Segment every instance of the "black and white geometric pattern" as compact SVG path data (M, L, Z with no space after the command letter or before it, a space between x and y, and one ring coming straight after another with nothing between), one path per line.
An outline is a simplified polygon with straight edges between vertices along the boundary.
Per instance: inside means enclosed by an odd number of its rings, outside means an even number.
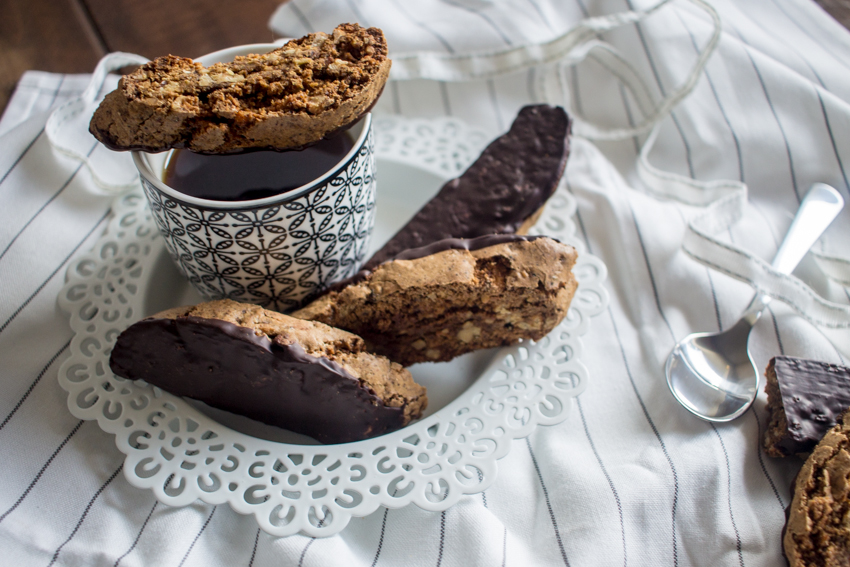
M374 224L376 192L373 139L371 129L360 151L333 177L297 198L263 207L223 209L204 208L173 199L142 177L143 186L158 227L165 240L168 251L180 270L201 294L209 298L228 298L282 311L296 307L302 300L334 282L354 274L364 259Z

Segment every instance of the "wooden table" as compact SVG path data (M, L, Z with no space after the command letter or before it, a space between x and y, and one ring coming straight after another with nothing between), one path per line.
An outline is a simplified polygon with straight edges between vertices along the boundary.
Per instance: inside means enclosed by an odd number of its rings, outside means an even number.
M233 45L272 41L276 39L267 24L272 12L285 0L241 0L229 2L218 0L40 0L2 0L0 6L0 113L4 108L22 72L30 69L67 73L91 73L100 57L111 51L127 51L151 58L169 53L192 57ZM850 0L815 0L846 27L850 27Z

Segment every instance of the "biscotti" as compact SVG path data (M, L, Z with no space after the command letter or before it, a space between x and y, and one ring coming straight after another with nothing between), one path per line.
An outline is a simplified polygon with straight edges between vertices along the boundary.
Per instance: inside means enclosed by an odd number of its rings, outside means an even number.
M326 294L292 315L297 317L321 322L356 333L366 340L368 349L406 366L419 362L447 361L459 355L476 350L511 344L521 339L540 339L552 330L565 316L577 286L572 270L577 256L574 248L546 237L527 237L516 235L494 235L471 240L449 239L421 249L410 250L397 259L382 264L358 281Z
M324 443L343 443L373 437L402 427L420 416L427 404L426 390L414 382L405 369L383 357L366 352L361 337L318 323L305 321L230 300L218 300L190 307L172 309L132 325L119 336L110 358L110 366L117 375L134 380L141 379L176 395L193 398L212 406L310 436Z
M775 356L769 363L766 369L769 421L764 436L763 443L766 454L776 457L809 453L831 427L837 423L841 414L850 407L850 368L819 361L786 356Z
M546 202L558 187L568 157L571 120L563 108L546 105L531 105L521 109L508 132L493 141L460 177L448 181L430 201L378 251L362 267L369 271L406 250L421 247L448 238L467 239L496 234L525 234L536 221Z
M106 96L91 120L90 132L110 149L158 152L182 147L198 153L223 154L252 149L293 149L305 147L348 127L369 111L382 91L390 70L385 37L379 28L363 28L356 24L341 24L330 34L318 32L290 42L266 54L241 56L229 63L218 63L206 68L190 59L171 55L158 58L121 79L117 89Z
M850 565L850 525L847 520L850 513L850 411L839 417L837 424L825 434L803 465L795 480L792 501L787 513L788 517L783 536L783 550L790 567L836 567Z

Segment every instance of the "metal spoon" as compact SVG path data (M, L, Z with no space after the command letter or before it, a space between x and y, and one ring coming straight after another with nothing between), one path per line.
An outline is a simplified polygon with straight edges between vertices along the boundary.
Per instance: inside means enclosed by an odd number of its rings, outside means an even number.
M760 376L748 349L748 335L772 297L758 292L736 325L720 333L693 333L677 344L668 358L665 369L668 385L675 398L689 411L702 419L715 422L731 421L745 412L753 402L757 394ZM843 199L835 189L823 183L815 183L804 198L772 264L773 270L789 275L843 207Z

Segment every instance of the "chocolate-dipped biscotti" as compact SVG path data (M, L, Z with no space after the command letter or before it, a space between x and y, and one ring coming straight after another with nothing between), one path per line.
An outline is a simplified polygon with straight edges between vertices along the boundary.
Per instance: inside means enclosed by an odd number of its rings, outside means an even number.
M419 416L428 404L425 389L414 382L405 369L383 357L366 352L361 337L319 323L306 321L229 300L221 300L166 311L132 325L119 336L110 358L110 365L115 374L132 380L141 379L176 395L193 398L212 406L310 436L324 443L343 443L377 436L402 427Z
M409 250L393 260L380 265L370 273L363 272L360 280L325 294L292 316L321 322L356 333L366 340L367 348L405 366L420 362L448 361L457 356L475 350L511 344L521 339L540 339L552 330L565 316L577 286L572 270L577 256L574 248L547 237L526 237L518 235L495 235L471 239L447 239L419 249Z
M525 234L536 221L546 202L555 191L563 173L569 153L570 119L563 108L546 105L530 105L520 110L509 131L492 142L461 176L446 183L435 197L431 200L377 252L362 266L367 271L409 249L419 248L443 239L466 239L495 234Z
M765 452L773 457L782 457L795 454L808 454L823 437L827 431L837 423L841 414L850 407L850 368L813 360L778 355L770 361L766 369L769 421L763 440Z
M158 58L121 78L117 90L107 95L91 119L90 130L97 139L113 150L137 150L159 152L174 148L184 148L198 153L223 154L250 149L293 149L305 147L348 127L370 110L384 87L391 65L383 32L376 28L363 28L356 24L341 24L330 34L318 32L290 42L266 54L241 56L229 63L218 63L206 68L190 59L171 55Z
M792 501L787 513L788 517L783 536L783 550L790 567L836 567L850 565L850 480L850 411L838 417L838 423L824 435L805 462L794 483Z

